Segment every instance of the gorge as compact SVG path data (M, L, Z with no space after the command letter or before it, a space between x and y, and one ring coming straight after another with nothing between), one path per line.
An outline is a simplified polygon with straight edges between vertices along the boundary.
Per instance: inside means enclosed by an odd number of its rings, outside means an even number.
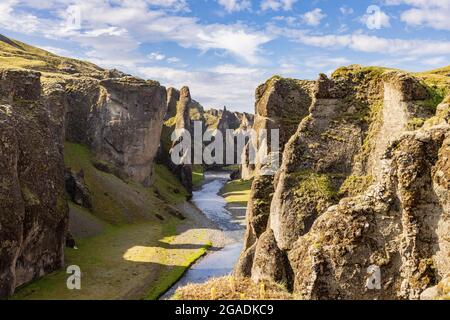
M199 190L208 183L206 172L227 169L240 178L218 188L228 203L227 209L245 225L243 248L232 275L178 288L173 294L179 299L217 299L262 298L252 295L262 283L266 283L267 299L434 299L449 294L450 258L449 228L450 200L450 67L419 73L354 65L339 68L330 77L322 73L317 80L298 80L273 76L255 90L255 115L214 109L207 110L192 98L189 87L167 89L158 82L140 79L116 70L106 70L90 63L62 57L2 36L0 44L0 296L16 299L156 299L172 286L197 259L207 253L230 245L226 225L208 216L207 210L220 211L219 206L208 209L197 203ZM192 121L201 121L205 130L280 130L280 151L272 156L281 158L281 165L275 175L266 175L267 167L248 163L248 145L242 154L240 167L207 166L171 163L170 154L177 142L170 139L174 130L182 128L192 133ZM64 267L72 264L81 266L85 289L75 293L66 289ZM374 267L381 271L380 290L369 289L367 282ZM237 239L242 239L244 229L239 227Z

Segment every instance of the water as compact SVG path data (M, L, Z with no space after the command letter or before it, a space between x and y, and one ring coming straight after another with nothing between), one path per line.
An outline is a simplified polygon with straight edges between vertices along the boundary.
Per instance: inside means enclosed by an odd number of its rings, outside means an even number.
M235 221L233 216L226 208L226 202L224 198L218 194L219 192L230 178L230 174L226 172L205 172L205 182L200 190L193 192L192 202L211 220L215 222L218 227L225 231L230 231L241 230L242 226Z
M177 283L167 292L162 297L162 299L169 299L175 292L178 287L184 286L190 283L202 283L213 277L219 277L227 275L231 273L240 255L243 246L242 242L244 233L244 228L243 224L238 222L234 216L226 208L226 202L223 197L219 195L219 192L230 178L230 174L226 172L205 172L205 181L200 190L193 192L192 202L210 219L215 222L218 227L223 230L227 237L235 241L231 244L226 246L218 251L210 253L193 265Z

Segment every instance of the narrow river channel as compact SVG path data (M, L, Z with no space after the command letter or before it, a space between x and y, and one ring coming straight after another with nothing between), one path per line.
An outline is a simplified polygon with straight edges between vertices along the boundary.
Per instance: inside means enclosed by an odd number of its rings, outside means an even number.
M224 276L231 273L242 249L245 226L245 222L242 218L242 214L236 215L227 209L227 204L224 198L220 195L220 191L230 179L230 172L205 172L205 181L199 190L193 192L192 202L204 213L206 217L214 222L225 234L227 238L232 239L231 243L218 251L208 253L205 257L196 262L173 287L162 296L161 299L169 299L175 292L178 287L184 286L190 283L201 283L206 281L211 278ZM237 208L237 210L246 210L243 208Z

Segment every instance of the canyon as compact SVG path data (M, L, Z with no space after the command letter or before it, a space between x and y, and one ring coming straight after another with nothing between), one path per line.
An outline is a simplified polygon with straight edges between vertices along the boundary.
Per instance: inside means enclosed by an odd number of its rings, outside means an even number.
M205 171L222 168L212 165L173 164L169 156L179 140L172 141L171 136L176 129L193 130L193 121L200 121L205 132L252 129L256 131L278 129L280 151L268 146L270 154L281 159L280 168L274 173L264 165L249 163L249 145L235 157L243 161L233 173L251 186L246 212L246 228L242 250L232 275L251 291L260 283L267 283L274 297L308 299L432 299L447 295L450 272L450 159L450 68L419 73L376 67L349 66L339 68L330 76L321 73L317 80L298 80L274 76L258 87L255 93L255 115L214 109L207 110L192 98L189 87L167 89L156 81L140 79L116 70L106 70L90 63L58 56L1 35L0 40L0 277L0 297L32 297L36 293L45 298L51 290L55 297L72 298L59 284L68 261L85 258L94 252L100 256L83 262L91 285L108 282L87 298L158 298L189 266L212 246L220 246L220 231L188 201L202 181L194 179ZM192 291L204 298L212 294L209 282L179 289L178 298L193 299ZM106 260L109 250L115 250L110 273L125 278L115 279L93 271ZM381 271L380 290L367 286L373 267ZM112 242L120 234L124 242ZM168 254L165 249L172 247L177 251ZM214 283L230 283L220 279Z

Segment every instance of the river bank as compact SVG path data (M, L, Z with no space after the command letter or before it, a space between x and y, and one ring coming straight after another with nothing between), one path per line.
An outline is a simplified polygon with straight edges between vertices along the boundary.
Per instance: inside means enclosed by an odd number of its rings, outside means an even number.
M225 200L229 197L236 196L235 192L239 194L245 191L234 188L235 181L230 181L230 172L205 172L205 180L201 187L193 193L192 203L202 211L222 232L222 236L225 241L225 246L219 250L211 250L203 257L193 264L178 282L167 292L162 297L162 299L172 299L177 289L192 283L201 283L213 278L225 276L231 273L242 249L242 243L245 230L245 210L241 207L237 208L237 203ZM246 206L245 198L240 198L240 206ZM226 186L232 185L233 192Z
M62 269L19 289L13 299L41 299L48 300L61 299L65 300L106 299L155 299L168 290L194 263L208 252L204 259L210 264L216 252L221 252L225 258L229 253L229 247L233 250L232 256L238 256L240 249L237 243L243 239L243 227L231 227L224 231L212 217L217 206L217 198L222 199L222 206L227 204L218 193L226 182L227 178L219 185L213 181L218 177L211 175L206 178L215 185L214 189L206 182L202 187L213 192L204 199L210 210L208 214L199 209L196 205L208 211L203 204L184 202L174 205L186 218L182 220L166 214L164 221L157 222L151 221L118 226L107 224L97 219L97 223L101 226L101 232L77 241L77 249L66 249L66 266L73 265L80 266L82 273L81 290L68 290L66 284L68 274ZM74 207L90 219L94 219L91 214L78 207ZM203 197L198 194L195 200ZM224 261L231 261L228 256ZM215 262L221 264L220 259ZM232 268L231 262L228 268Z

